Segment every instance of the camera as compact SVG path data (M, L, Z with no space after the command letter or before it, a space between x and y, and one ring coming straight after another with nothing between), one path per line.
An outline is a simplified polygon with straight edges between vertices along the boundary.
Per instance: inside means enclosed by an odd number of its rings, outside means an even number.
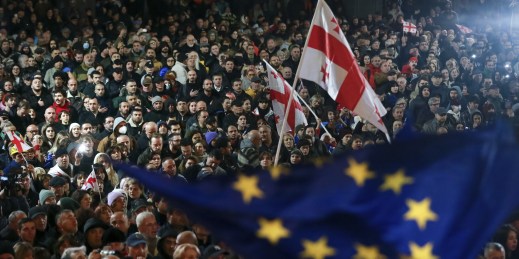
M3 191L6 195L7 196L17 196L19 192L23 189L22 183L22 179L26 177L27 177L28 173L23 173L21 169L17 169L16 171L12 171L10 176L9 177L1 176L0 179L0 191Z

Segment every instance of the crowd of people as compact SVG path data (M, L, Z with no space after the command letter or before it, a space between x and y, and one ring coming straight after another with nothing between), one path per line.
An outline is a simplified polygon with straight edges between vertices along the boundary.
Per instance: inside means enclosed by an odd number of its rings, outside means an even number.
M278 163L287 167L311 162L316 157L334 155L389 141L380 130L333 101L317 84L296 81L298 96L310 105L302 107L309 123L279 136L276 127L278 116L272 111L265 62L273 66L288 83L293 84L315 5L313 1L235 1L229 0L175 1L73 1L28 0L6 2L0 9L0 166L3 170L0 186L0 258L176 258L236 258L231 248L215 238L204 226L190 221L184 212L170 206L165 198L149 192L145 186L116 169L117 163L130 163L181 182L193 183L212 177L238 174L244 171L273 167L278 142L282 142ZM448 0L424 1L384 1L383 12L376 12L363 17L347 17L342 1L326 1L332 8L364 75L388 111L383 121L393 139L405 124L425 134L443 134L456 131L475 131L500 119L509 120L519 133L519 61L519 46L503 22L491 20L507 8L481 1L471 4L464 1L452 3ZM516 257L517 231L513 224L503 227L481 253L484 258ZM415 23L417 32L403 32L403 21ZM20 148L17 138L26 142L31 148ZM457 27L461 23L470 28L472 32ZM468 14L477 14L479 19L468 19ZM94 175L97 183L93 185L88 177Z

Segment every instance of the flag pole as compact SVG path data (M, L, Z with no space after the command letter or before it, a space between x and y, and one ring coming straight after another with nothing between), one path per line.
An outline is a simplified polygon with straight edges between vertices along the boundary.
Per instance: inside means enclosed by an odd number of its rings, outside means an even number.
M296 92L294 92L296 96L296 98L297 96L302 103L308 108L311 114L315 117L316 121L319 121L320 119L307 102ZM324 131L330 135L331 136L332 136L330 132L325 128L327 127L323 127ZM321 125L319 126L322 126L322 122ZM301 84L302 86L302 81Z
M294 99L295 87L299 79L301 64L303 62L299 62L298 67L294 76L294 80L290 94L289 101L288 99L288 104L285 110L285 115L290 110L293 99ZM275 167L278 163L281 147L282 141L279 141L278 144L275 157L274 163ZM308 45L308 41L311 35L311 30L309 30L307 37L305 41L305 45L303 46L302 51L301 58L306 50L307 49L303 47ZM284 116L283 122L282 124L281 131L280 131L283 135L286 124L287 124L288 116ZM312 28L312 26L315 22L316 17L314 11L314 14L310 28ZM318 9L321 4L322 0L318 0L318 2L316 6L316 10Z

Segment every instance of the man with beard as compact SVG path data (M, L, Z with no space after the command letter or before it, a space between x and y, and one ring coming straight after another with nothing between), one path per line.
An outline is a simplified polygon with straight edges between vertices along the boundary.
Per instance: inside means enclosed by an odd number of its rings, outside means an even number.
M41 76L36 76L32 79L31 84L31 90L24 97L29 103L31 107L36 113L36 118L42 118L44 114L46 108L52 105L53 99L50 93L45 89L44 90L42 80Z
M54 108L56 113L58 116L56 116L55 122L59 122L59 116L61 112L66 111L70 114L70 121L76 121L78 117L78 115L76 109L71 105L70 101L66 98L66 94L64 90L60 90L56 89L53 91L54 103L52 104L52 108Z
M87 80L87 73L89 69L93 67L94 62L94 58L92 54L88 53L83 55L83 62L79 66L75 68L73 73L75 78L80 82Z
M128 135L132 136L136 139L140 133L141 135L143 120L143 114L141 106L137 106L132 109L130 119L128 119L128 124L129 126L128 131Z
M84 94L78 91L78 83L76 79L72 78L70 78L67 83L68 91L66 92L66 96L70 103L75 109L76 111L80 111L83 106L83 100L85 96Z

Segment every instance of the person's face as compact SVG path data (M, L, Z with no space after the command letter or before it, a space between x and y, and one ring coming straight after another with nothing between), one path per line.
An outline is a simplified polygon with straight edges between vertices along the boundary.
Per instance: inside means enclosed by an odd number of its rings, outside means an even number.
M147 238L152 239L156 238L158 227L155 217L146 217L142 222L142 223L139 228L139 232L145 236Z
M77 220L73 212L65 212L61 217L59 222L58 223L60 227L63 231L65 233L76 233L78 225Z
M45 231L45 230L47 226L47 215L45 214L40 214L36 216L35 216L33 220L35 224L36 230L39 231Z
M142 112L140 111L134 111L132 114L132 118L133 122L138 123L140 123L142 120Z
M232 86L233 90L237 92L241 92L242 90L242 82L240 81L235 81Z
M90 111L95 112L97 112L99 107L97 99L90 99L88 103ZM102 91L97 91L99 90L96 85L96 95L99 94L104 94L104 87Z
M300 163L302 158L297 154L291 154L290 159L290 163L293 164L298 164Z
M238 126L243 127L245 127L247 125L247 121L245 116L241 115L243 116L240 116L238 119L238 123L237 121Z
M84 123L82 126L81 133L81 135L84 135L92 133L93 129L92 125L88 123Z
M55 136L55 132L53 128L52 127L48 127L47 129L46 127L45 133L47 138L49 139L53 139Z
M515 231L509 231L506 243L507 249L513 252L514 251L517 249L517 245L518 241L517 239L517 235Z
M290 136L284 136L283 139L283 145L284 143L285 147L290 148L294 147L294 141L292 137Z
M300 149L303 154L304 156L305 154L305 156L309 154L310 148L310 146L306 145L305 146L301 146Z
M503 251L497 250L491 250L485 257L485 259L505 259L505 255Z
M104 232L104 229L100 227L96 227L98 228L94 228L87 231L86 236L86 243L92 248L101 248L102 244L102 236Z
M21 228L18 231L18 235L19 235L21 240L32 243L33 242L36 235L36 227L34 222L27 222L23 224L22 224Z
M129 196L133 199L139 198L141 196L142 192L141 188L136 184L133 184L129 186L129 188L128 193L129 191Z
M362 143L361 139L355 139L352 143L352 148L353 150L357 150L361 148L362 148Z
M46 110L44 116L45 116L45 120L48 122L54 122L56 115L56 113L54 109L52 108L50 108Z
M128 249L128 256L132 258L146 258L148 249L146 244L138 244L140 245L133 246L129 246Z
M150 147L153 152L160 152L162 149L162 144L163 146L162 139L163 138L152 138L150 141Z
M222 77L220 76L214 76L213 79L213 84L216 86L221 86L222 84ZM204 84L205 86L205 81ZM226 65L227 67L227 64Z
M124 233L127 233L129 226L128 218L123 215L123 213L119 212L115 212L110 218L110 225L120 230ZM123 201L123 207L124 205L124 199ZM123 199L122 196L121 199Z

